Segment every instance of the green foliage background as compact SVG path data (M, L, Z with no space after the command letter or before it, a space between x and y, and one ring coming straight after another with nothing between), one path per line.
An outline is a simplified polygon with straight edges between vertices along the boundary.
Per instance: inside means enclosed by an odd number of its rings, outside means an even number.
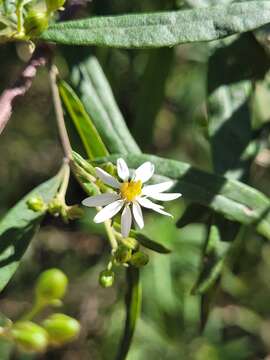
M80 91L72 65L91 56L96 56L109 82L127 125L142 151L185 162L209 172L240 180L258 189L269 197L269 133L270 107L269 58L262 44L263 32L257 31L212 42L188 44L170 48L135 50L114 49L98 47L57 47L57 62L61 75ZM270 352L270 322L269 311L270 289L270 240L255 232L254 228L226 220L193 200L192 204L184 199L170 207L176 219L180 218L179 229L168 219L148 213L146 232L172 250L171 254L162 255L151 252L150 263L141 271L143 288L142 313L128 359L193 359L197 360L266 359ZM6 343L0 344L0 359L41 359L86 360L113 359L123 329L125 281L123 270L119 269L115 287L102 290L97 283L98 274L103 268L109 252L102 228L92 223L93 213L88 210L84 218L67 226L51 217L45 218L45 225L32 242L17 273L1 294L0 303L1 312L14 319L28 306L34 281L43 269L58 266L71 278L70 290L65 303L66 310L81 321L83 330L78 341L68 346L39 356L15 353ZM62 160L62 153L58 141L46 70L41 70L26 96L18 101L12 119L1 136L0 149L0 210L2 214L34 187L56 173ZM171 10L197 5L194 1L110 1L94 0L81 9L77 17ZM23 64L23 45L7 44L0 47L0 91L14 79ZM68 198L70 203L83 199L85 195L73 179ZM69 128L75 150L82 152L81 144L70 121ZM217 1L201 1L200 5L216 5ZM203 187L211 189L211 181L206 177ZM123 136L127 144L135 150L137 146ZM117 151L120 145L114 140L110 145ZM202 329L211 304L208 323ZM202 252L205 269L201 274ZM90 81L95 81L96 68ZM99 132L106 137L106 128ZM87 99L82 98L88 112L87 105ZM223 258L228 251L230 256Z

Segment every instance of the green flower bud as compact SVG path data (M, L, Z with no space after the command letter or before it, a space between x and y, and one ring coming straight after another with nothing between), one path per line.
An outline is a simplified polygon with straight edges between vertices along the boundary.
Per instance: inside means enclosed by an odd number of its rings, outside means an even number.
M68 280L67 276L59 269L50 269L43 272L40 276L37 281L36 288L36 294L37 298L43 301L50 302L50 303L56 300L62 299L65 294L67 288Z
M48 205L48 210L51 215L58 216L63 212L63 207L64 209L65 205L62 200L57 197L55 197Z
M54 12L58 10L63 7L64 3L65 5L65 0L46 0L46 3L47 11L50 13Z
M16 344L23 350L29 352L41 352L45 350L48 344L48 336L47 332L43 328L36 324L30 321L21 321L14 324L11 329L10 332L11 335Z
M130 262L130 264L136 267L138 267L145 266L149 261L149 256L146 254L140 251L139 251L135 253L134 253L131 258L129 262Z
M42 325L46 330L49 335L49 340L50 344L57 346L66 343L75 339L78 335L80 330L80 326L79 322L75 319L64 314L58 313L52 315L43 322Z
M111 270L104 270L100 273L99 278L99 282L102 287L107 288L112 286L114 282L115 275L113 271Z
M131 248L129 249L134 250L138 247L138 243L136 239L129 237L122 240L122 241L126 247Z
M131 253L131 249L124 245L120 245L117 249L114 254L114 258L117 263L122 263L120 264L127 263L130 259L132 254Z
M45 211L47 206L46 205L42 197L38 195L37 196L33 196L27 200L27 204L28 208L36 212L41 212Z
M31 11L27 16L24 22L24 26L25 34L31 38L32 37L36 37L40 35L48 26L48 17L46 13L39 12L35 12Z

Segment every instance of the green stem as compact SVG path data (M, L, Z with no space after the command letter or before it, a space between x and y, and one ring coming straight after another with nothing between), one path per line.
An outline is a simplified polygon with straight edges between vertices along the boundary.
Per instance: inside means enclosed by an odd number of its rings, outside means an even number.
M40 301L36 301L36 302L33 306L31 310L22 317L21 320L32 320L38 313L42 311L47 304L46 302L46 304Z
M111 222L110 220L106 220L104 223L105 229L107 233L108 237L109 240L112 248L112 251L116 250L118 246L118 243L114 234L113 228L111 226ZM96 208L99 210L100 210L100 208Z
M68 162L65 162L63 165L63 177L61 185L59 191L58 196L61 200L65 201L65 198L68 186L70 175L70 168Z
M18 1L16 8L17 24L17 29L18 35L22 35L24 33L23 24L23 1Z

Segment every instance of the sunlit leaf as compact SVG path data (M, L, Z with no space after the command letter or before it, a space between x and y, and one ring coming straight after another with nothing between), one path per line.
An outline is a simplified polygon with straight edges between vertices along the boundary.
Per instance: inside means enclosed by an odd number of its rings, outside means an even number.
M81 45L92 45L116 47L129 48L143 48L169 46L173 46L178 44L199 41L209 41L226 37L233 34L244 32L255 29L270 22L270 3L267 1L244 1L244 2L227 5L206 8L149 14L135 14L130 15L92 18L81 20L58 23L52 25L40 36L44 40L66 44Z

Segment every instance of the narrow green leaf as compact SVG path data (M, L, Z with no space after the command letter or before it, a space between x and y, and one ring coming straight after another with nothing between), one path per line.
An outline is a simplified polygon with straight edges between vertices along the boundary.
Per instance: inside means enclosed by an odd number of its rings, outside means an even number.
M92 45L116 47L129 48L142 48L172 46L179 44L198 41L211 41L217 39L223 38L232 34L246 32L255 29L270 22L270 5L269 1L245 1L240 3L197 9L149 14L139 14L119 16L98 17L75 21L71 21L53 24L41 35L41 39L54 42L73 45Z
M122 156L127 162L130 168L135 168L140 165L145 161L151 161L155 166L155 170L157 174L176 180L175 190L183 193L183 199L204 205L223 215L227 219L249 225L254 225L259 233L270 239L270 202L269 198L259 191L239 181L227 179L219 175L211 174L195 168L188 164L174 160L166 159L152 155L141 154L141 155L134 154L129 156L123 155L116 155L112 156L107 159L100 159L99 162L110 161L115 162L118 157Z
M126 271L127 277L127 281L128 287L126 297L126 317L125 326L117 355L116 360L125 360L128 354L132 341L135 330L136 324L141 310L141 306L142 290L140 280L140 274L138 269L133 267L129 267Z
M144 247L161 254L167 254L171 252L172 251L160 243L157 242L149 238L149 237L138 231L131 230L131 232L130 233L132 237L135 237L138 242Z
M222 269L226 254L230 246L230 243L222 241L220 231L218 226L213 222L209 227L209 233L207 236L206 248L203 255L202 267L200 275L195 285L192 290L192 294L203 294L209 290L213 286L220 275Z
M140 231L132 230L130 232L130 236L134 238L143 246L151 250L161 254L167 254L171 252L172 251L160 243L155 241L151 239ZM118 223L114 223L114 227L118 230L120 230L120 226Z
M58 175L38 186L28 194L21 200L4 216L0 222L0 291L6 286L18 267L22 257L28 246L32 238L37 231L45 212L35 212L29 209L27 205L27 200L33 196L41 196L45 202L49 202L55 195L59 187L61 179L59 173Z
M61 97L70 116L79 134L87 154L92 161L95 157L106 156L109 154L98 132L91 119L87 113L83 105L78 97L71 87L63 80L58 84Z
M71 78L71 82L79 95L84 106L87 112L90 116L108 149L112 153L141 153L139 148L129 131L122 115L115 101L112 91L103 71L98 61L94 56L90 56L85 60L77 65L73 66Z
M162 48L160 49L152 49L149 53L148 61L143 75L140 80L140 84L139 93L136 102L136 115L133 132L136 139L142 149L148 149L152 145L154 126L156 118L164 100L166 80L167 80L173 61L174 48ZM149 101L149 93L150 97L151 101Z

